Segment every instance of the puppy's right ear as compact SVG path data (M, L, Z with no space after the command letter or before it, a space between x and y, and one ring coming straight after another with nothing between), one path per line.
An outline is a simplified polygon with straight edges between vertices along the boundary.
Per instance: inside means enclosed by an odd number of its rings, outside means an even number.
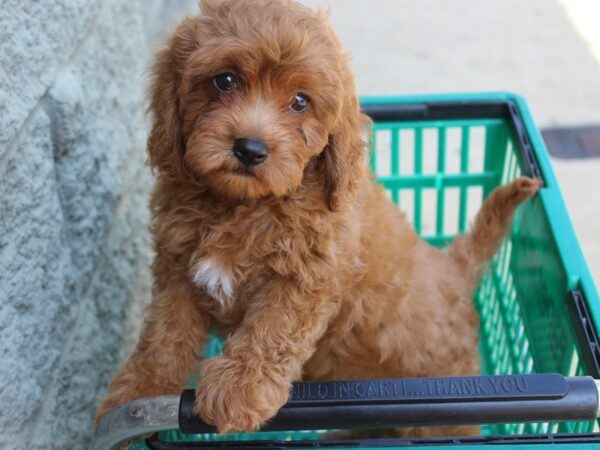
M185 19L178 27L175 33L168 42L166 48L160 50L156 56L156 60L151 70L152 80L150 88L150 103L149 108L152 118L152 126L147 145L151 168L165 177L178 179L183 176L185 170L183 156L186 149L181 130L181 120L183 109L180 90L182 77L184 72L187 59L197 46L194 30L195 25L192 19Z

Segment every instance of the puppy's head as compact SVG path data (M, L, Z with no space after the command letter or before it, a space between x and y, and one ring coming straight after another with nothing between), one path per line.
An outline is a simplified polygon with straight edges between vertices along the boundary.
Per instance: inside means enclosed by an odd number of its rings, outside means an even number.
M345 192L351 192L355 173L361 165L364 146L360 135L361 117L355 93L353 77L339 44L324 15L288 0L201 0L202 16L184 19L165 48L158 55L153 70L150 107L154 121L148 145L151 165L163 176L171 179L194 178L219 195L234 199L254 199L270 195L283 196L302 186L308 166L321 177L325 203L332 211L339 207Z

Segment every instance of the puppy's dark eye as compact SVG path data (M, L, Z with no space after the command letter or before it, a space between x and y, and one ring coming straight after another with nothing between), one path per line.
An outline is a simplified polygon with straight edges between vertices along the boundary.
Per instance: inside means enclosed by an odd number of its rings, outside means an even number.
M225 73L217 76L213 79L213 83L216 89L222 92L228 92L237 87L238 85L238 80L235 74L231 73Z
M298 113L303 112L307 109L310 103L310 99L305 94L299 93L295 95L290 107L291 110Z

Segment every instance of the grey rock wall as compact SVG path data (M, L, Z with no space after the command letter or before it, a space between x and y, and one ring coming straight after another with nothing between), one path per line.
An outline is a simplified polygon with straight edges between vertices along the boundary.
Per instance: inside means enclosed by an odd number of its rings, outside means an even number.
M184 12L196 12L195 0L68 0L40 1L5 0L0 9L0 449L79 449L88 448L94 410L114 371L131 349L139 330L143 306L149 300L151 248L147 202L153 179L144 163L147 123L144 113L145 71L151 60L151 48Z

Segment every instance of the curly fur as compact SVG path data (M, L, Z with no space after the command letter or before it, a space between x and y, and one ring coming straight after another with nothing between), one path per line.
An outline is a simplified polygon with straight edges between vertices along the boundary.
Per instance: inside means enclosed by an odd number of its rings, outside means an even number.
M117 405L145 396L179 392L197 368L198 355L210 327L215 327L226 340L222 356L200 363L201 378L197 386L197 412L221 432L256 430L285 403L293 380L312 380L478 374L478 319L470 299L485 263L493 255L510 226L513 210L537 190L537 182L523 178L494 191L484 204L470 234L459 238L446 252L435 249L420 240L402 214L386 197L366 166L367 147L361 136L361 126L369 121L360 113L351 70L325 15L288 0L202 0L200 16L185 19L156 58L150 95L153 124L148 143L150 163L159 176L151 203L155 249L153 298L137 348L115 378L98 412L98 418ZM234 138L259 137L270 147L267 161L251 169L243 169L231 153ZM240 77L240 86L226 95L217 91L211 80L222 72L234 72ZM403 430L403 434L465 434L477 432L476 427ZM312 104L303 114L287 108L297 91L308 95Z

